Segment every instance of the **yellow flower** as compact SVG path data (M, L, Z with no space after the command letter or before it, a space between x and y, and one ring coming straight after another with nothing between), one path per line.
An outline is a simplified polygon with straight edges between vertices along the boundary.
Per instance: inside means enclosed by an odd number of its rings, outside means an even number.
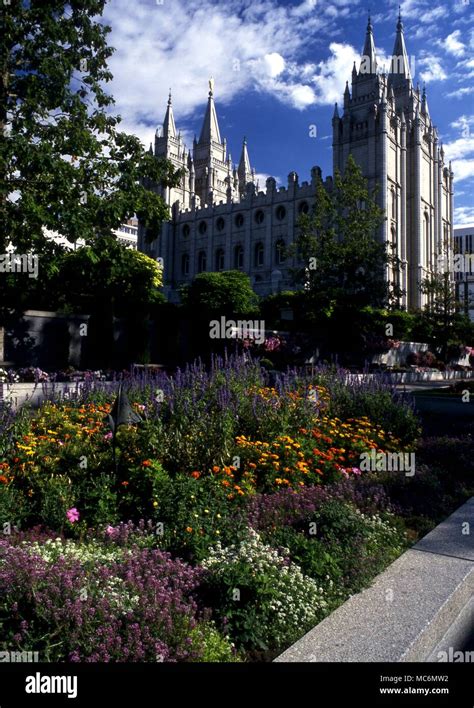
M156 508L158 506L158 502L156 500L153 502L153 506Z

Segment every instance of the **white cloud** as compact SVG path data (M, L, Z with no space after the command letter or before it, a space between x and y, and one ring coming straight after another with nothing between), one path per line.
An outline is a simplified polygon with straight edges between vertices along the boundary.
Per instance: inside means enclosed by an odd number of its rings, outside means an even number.
M305 108L310 105L314 104L316 101L316 96L312 88L309 86L301 84L293 85L290 91L293 104L296 108L301 109Z
M457 57L463 56L465 52L465 45L459 41L461 34L461 30L456 30L445 38L446 39L440 41L439 44L444 47L447 52Z
M425 70L420 72L420 78L427 83L433 81L442 81L446 79L447 75L441 64L440 58L432 54L428 54L419 59L419 63L421 67L425 67Z
M297 108L303 108L315 100L312 90L298 74L298 56L319 31L331 32L334 25L321 17L315 0L304 0L297 5L285 6L275 0L264 0L258 3L247 0L229 0L225 3L217 3L213 0L198 0L192 3L181 0L160 4L140 2L131 3L126 0L111 0L106 5L104 20L112 27L110 42L117 50L108 63L114 77L109 87L116 100L116 111L126 118L121 128L132 131L148 143L156 127L163 119L169 86L173 94L173 104L178 123L186 127L186 120L202 113L207 97L207 80L212 75L215 80L215 96L221 107L244 91L253 89L274 94L279 99Z
M313 77L313 83L317 91L317 102L321 104L328 105L341 101L346 81L350 77L354 61L356 61L357 67L360 62L360 54L350 44L332 42L329 47L331 55L327 60L320 62L317 66L319 73Z
M444 145L445 154L445 158L453 163L452 167L456 182L460 182L469 178L474 177L474 134L470 135L464 136Z
M264 55L264 62L267 68L269 76L273 78L279 75L284 71L285 67L285 60L279 53L273 52L273 53Z
M452 92L446 94L444 95L448 98L458 98L460 99L472 93L474 93L474 87L461 87Z
M467 226L474 225L474 206L463 206L459 207L455 207L454 212L454 220L455 226L460 226L462 225Z

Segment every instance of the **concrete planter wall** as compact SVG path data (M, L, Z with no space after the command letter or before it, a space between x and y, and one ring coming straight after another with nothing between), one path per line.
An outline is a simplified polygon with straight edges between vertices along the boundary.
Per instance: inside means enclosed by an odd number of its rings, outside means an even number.
M84 386L86 382L82 381L78 382L50 383L38 383L40 384L28 383L0 384L0 398L4 403L11 404L15 410L26 403L36 407L46 400L58 397L66 398L80 391ZM117 387L117 383L113 382L100 382L97 386L101 389L105 388L112 390Z
M474 635L473 597L474 593L474 545L472 539L474 524L474 496L437 527L375 578L371 587L353 596L334 612L277 658L275 662L406 662L449 661L445 656L462 650Z

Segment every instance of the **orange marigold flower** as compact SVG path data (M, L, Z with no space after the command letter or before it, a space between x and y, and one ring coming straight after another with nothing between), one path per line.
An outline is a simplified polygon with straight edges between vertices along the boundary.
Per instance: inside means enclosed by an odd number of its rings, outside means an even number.
M150 467L152 464L151 460L147 459L142 462L142 466L146 467Z
M186 532L191 533L193 532L193 528L191 526L187 526L189 527L186 527Z
M0 483L7 484L8 482L8 480L6 476L4 475L0 475Z
M253 469L255 469L257 465L255 463L251 462L248 466Z
M220 467L216 466L213 466L212 470L215 474L216 473L220 471Z
M199 478L201 475L202 474L198 471L193 471L191 474L192 477L196 479L200 479Z

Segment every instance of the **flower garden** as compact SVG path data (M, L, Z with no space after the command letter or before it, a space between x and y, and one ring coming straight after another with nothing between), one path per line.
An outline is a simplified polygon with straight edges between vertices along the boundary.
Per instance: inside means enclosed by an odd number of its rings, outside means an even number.
M437 499L443 473L435 467L441 450L420 444L420 425L411 405L381 381L350 383L337 369L321 369L307 375L291 371L272 380L259 363L244 356L215 360L209 370L198 363L169 377L165 373L132 375L124 381L134 420L113 432L110 423L115 392L99 381L90 381L78 394L44 403L40 409L3 410L0 426L0 650L37 651L42 661L81 662L233 662L270 660L364 586L437 521ZM418 450L417 476L411 481L402 473L360 472L359 455L374 449L378 452ZM443 488L442 514L472 489L468 477L460 475Z

